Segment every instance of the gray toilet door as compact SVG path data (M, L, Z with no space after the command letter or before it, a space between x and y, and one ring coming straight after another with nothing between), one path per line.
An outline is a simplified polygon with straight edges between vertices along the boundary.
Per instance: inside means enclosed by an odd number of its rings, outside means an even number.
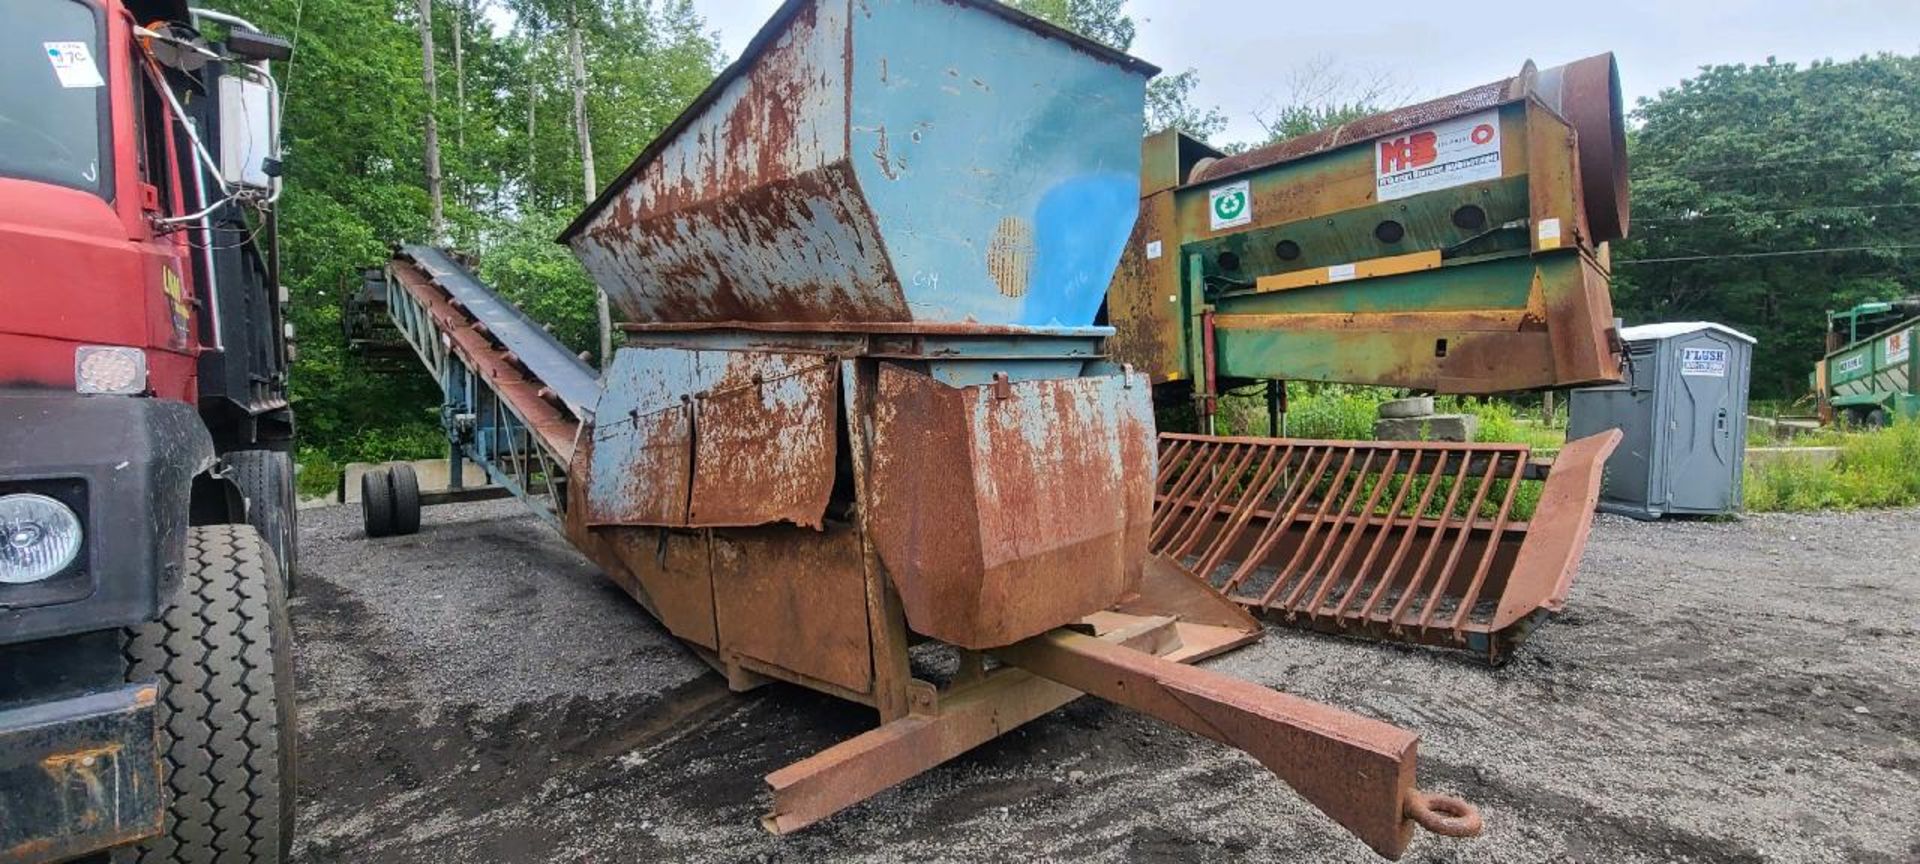
M1674 337L1666 348L1674 354L1667 360L1677 368L1662 383L1669 391L1667 468L1669 505L1671 510L1720 512L1728 507L1734 486L1733 473L1739 463L1734 429L1745 418L1735 417L1735 388L1742 372L1736 365L1742 356L1730 337L1710 330Z

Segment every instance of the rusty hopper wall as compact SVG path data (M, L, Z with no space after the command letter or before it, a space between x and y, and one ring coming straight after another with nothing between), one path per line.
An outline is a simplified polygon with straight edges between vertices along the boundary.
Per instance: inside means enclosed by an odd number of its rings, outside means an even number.
M1152 67L994 4L969 0L795 0L783 6L737 61L562 236L629 320L644 322L893 322L1073 326L1091 325L1136 215L1139 189L1139 120Z

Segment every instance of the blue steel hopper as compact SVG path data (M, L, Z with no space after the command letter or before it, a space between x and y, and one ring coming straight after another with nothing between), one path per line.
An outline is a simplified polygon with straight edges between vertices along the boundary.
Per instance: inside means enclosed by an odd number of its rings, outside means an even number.
M995 4L933 0L816 0L786 4L731 67L570 226L562 237L629 320L641 322L895 322L1078 327L1092 324L1138 211L1141 114L1152 66Z

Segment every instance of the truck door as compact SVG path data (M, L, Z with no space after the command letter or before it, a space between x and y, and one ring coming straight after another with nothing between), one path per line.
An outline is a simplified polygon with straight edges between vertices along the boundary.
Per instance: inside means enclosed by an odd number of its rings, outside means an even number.
M143 256L142 268L147 280L152 344L180 355L176 365L180 376L190 378L197 341L194 334L195 301L188 258L190 239L207 244L210 238L191 238L186 230L162 230L152 219L179 216L184 207L177 154L173 146L174 118L160 89L166 86L150 63L135 47L127 58L131 69L133 134L132 151L139 181L137 203L141 216L136 240Z

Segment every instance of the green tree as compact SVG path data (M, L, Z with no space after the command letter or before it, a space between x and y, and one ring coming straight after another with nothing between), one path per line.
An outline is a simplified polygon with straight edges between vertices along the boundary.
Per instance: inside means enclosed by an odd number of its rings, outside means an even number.
M1615 246L1615 307L1629 322L1710 319L1742 329L1759 338L1753 381L1755 396L1793 398L1805 393L1807 374L1823 350L1824 311L1869 299L1904 295L1920 283L1920 178L1920 57L1881 55L1842 63L1733 65L1704 68L1698 76L1641 103L1635 113L1640 125L1630 139L1634 210L1631 237Z
M283 279L293 298L289 314L302 337L292 383L305 457L324 460L374 459L428 454L438 446L437 387L414 369L383 375L346 351L339 336L342 289L357 282L359 268L382 263L392 242L425 240L431 216L424 141L427 112L420 0L256 0L240 12L267 29L296 38L295 58L275 68L284 88L285 191L281 205ZM481 271L577 350L592 346L594 290L573 257L553 239L583 203L582 165L574 131L565 38L553 38L547 18L523 16L513 32L495 33L484 0L432 0L429 13L441 95L431 110L439 130L445 218L452 243L481 257ZM711 80L719 65L719 49L687 0L578 0L589 87L587 105L594 149L606 163L622 167Z
M1227 127L1227 117L1216 107L1198 105L1193 98L1199 82L1197 71L1190 68L1175 74L1163 74L1150 81L1147 88L1145 126L1148 132L1176 128L1204 142ZM1125 0L1011 0L1010 6L1120 51L1129 51L1137 32L1135 21L1124 12Z

